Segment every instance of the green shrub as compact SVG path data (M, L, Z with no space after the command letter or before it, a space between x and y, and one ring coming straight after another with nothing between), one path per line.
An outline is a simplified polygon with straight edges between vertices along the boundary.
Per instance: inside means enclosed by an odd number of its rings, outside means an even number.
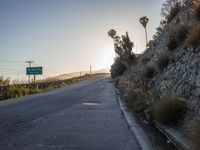
M171 61L172 56L168 53L166 52L165 52L161 54L160 55L158 58L157 62L157 66L159 70L163 70L164 68L168 66Z
M169 124L171 125L174 124L178 123L182 118L183 120L184 113L186 112L187 108L187 104L183 101L182 101L177 98L172 98L168 97L163 99L162 99L155 104L153 108L153 118L158 121L162 123Z
M121 58L117 57L115 60L114 64L111 66L111 71L110 69L111 73L111 77L114 78L123 74L125 70L125 67L122 63L122 62Z
M148 105L142 101L138 100L133 102L131 107L132 107L134 111L138 114L144 114L145 111L148 107Z
M142 95L141 93L136 93L136 91L129 91L125 99L129 107L133 109L133 111L142 116L144 116L145 110L147 110L149 106L147 103L146 104L144 99L140 99L145 97L145 94Z
M199 46L200 46L200 24L198 25L193 27L190 33L189 34L189 35L186 40L186 46L196 48Z
M153 66L148 66L144 69L143 73L145 78L150 79L152 79L154 77L156 70Z
M200 148L200 120L196 120L194 123L194 125L191 132L190 137L191 140L194 145L194 148L197 150L199 150Z

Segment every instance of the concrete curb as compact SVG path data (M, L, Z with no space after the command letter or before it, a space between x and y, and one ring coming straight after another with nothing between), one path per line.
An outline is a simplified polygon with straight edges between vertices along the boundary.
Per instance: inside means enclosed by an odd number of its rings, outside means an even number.
M118 100L120 107L121 110L126 120L128 125L131 130L132 133L136 139L139 145L142 150L156 150L156 149L150 141L149 137L147 135L143 129L142 129L134 116L134 112L131 111L126 105L122 99L121 99L119 90L116 88L115 87L116 91Z
M155 121L153 121L154 124L156 128L166 136L179 150L195 150L192 147L192 145L180 132L175 129L171 127L164 126L159 123Z

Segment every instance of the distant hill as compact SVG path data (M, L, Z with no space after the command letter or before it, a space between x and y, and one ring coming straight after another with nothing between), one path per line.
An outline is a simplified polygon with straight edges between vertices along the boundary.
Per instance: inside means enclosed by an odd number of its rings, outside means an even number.
M91 72L89 71L81 71L81 73L80 72L75 72L63 74L56 76L48 78L50 80L62 80L71 78L80 76L80 73L82 77L83 75L88 74ZM92 71L92 74L103 73L109 73L111 72L107 69L103 69L96 71Z

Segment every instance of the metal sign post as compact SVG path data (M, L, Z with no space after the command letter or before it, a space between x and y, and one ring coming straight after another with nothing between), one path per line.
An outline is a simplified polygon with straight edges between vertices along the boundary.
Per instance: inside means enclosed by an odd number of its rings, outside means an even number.
M29 75L34 75L34 83L36 80L36 75L42 75L43 71L42 67L27 67L26 70L26 74Z

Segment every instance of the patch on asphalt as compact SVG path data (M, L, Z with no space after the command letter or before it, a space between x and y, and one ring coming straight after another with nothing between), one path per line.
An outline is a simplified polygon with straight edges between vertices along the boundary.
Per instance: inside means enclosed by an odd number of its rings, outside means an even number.
M81 104L81 105L90 106L96 106L101 104L97 102L84 102L82 103Z

